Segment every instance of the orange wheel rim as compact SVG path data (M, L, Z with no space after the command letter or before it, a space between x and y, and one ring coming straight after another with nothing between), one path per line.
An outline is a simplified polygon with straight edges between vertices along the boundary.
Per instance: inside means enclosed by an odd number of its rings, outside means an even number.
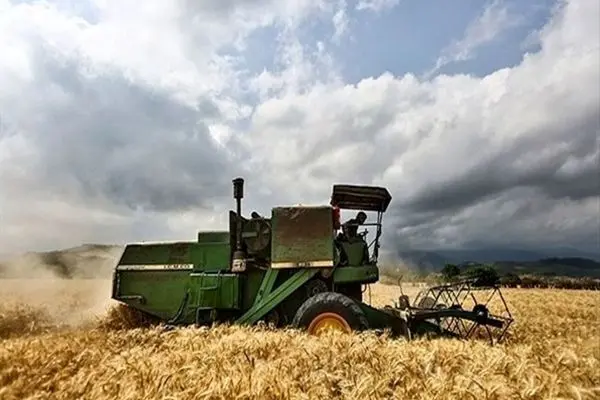
M346 333L351 333L351 328L345 319L340 316L341 315L334 313L328 312L326 313L322 313L312 320L307 330L310 334L319 335L327 331L340 331Z

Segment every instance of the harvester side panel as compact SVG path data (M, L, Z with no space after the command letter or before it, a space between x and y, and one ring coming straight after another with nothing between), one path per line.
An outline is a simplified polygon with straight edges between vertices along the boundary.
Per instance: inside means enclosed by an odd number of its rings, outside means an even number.
M229 267L229 242L176 242L174 243L157 243L133 244L126 246L116 268L113 286L113 299L126 303L130 306L167 321L175 318L189 322L194 322L195 314L195 307L234 309L240 307L240 278L231 274L227 274ZM220 285L217 291L213 288ZM212 274L201 272L214 272Z
M231 310L240 308L240 284L240 274L218 274L194 273L190 275L190 286L192 290L192 299L191 304L196 307L206 308L225 309Z
M162 242L160 243L153 243L133 244L127 245L118 263L118 267L138 265L179 264L187 264L191 263L191 253L190 248L195 242Z
M176 318L178 322L193 323L195 319L195 312L196 308L225 310L237 310L241 308L241 286L243 277L238 274L204 273L194 273L189 270L171 270L165 269L159 270L139 269L137 270L117 270L115 278L116 283L113 298L131 306L167 321Z
M160 318L168 320L176 314L179 308L188 287L190 270L169 270L165 269L161 270L139 269L141 270L119 270L115 271L115 283L113 287L113 299L126 303L130 306Z
M170 243L166 242L164 243L155 243L135 244L127 245L117 266L117 270L144 269L156 269L162 266L162 269L172 270L181 269L193 269L197 271L225 271L229 269L229 260L230 246L228 242L178 242Z
M213 242L211 243L199 243L191 249L192 262L193 262L195 271L203 271L207 272L214 271L226 271L230 269L229 259L230 261L230 243L223 243Z
M317 207L278 207L272 209L272 242L271 246L272 262L271 267L276 269L285 268L325 268L334 266L333 221L332 208L328 206L321 206Z

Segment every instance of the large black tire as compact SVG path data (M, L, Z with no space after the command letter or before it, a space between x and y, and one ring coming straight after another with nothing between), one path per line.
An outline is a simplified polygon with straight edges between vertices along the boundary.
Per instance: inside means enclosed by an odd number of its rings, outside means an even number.
M368 321L363 311L354 300L342 294L333 292L323 292L315 295L307 299L296 312L292 325L297 328L306 330L310 333L316 333L311 330L311 323L321 318L326 314L338 319L342 323L351 331L360 331L368 329L369 326Z

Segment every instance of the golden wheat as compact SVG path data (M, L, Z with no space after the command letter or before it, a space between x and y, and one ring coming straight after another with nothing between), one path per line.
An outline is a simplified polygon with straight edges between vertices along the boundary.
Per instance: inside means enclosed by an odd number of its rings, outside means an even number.
M38 290L37 304L34 288L26 296L18 298L16 287L25 283L4 283L0 288L2 300L13 299L0 308L0 398L5 399L147 399L286 399L521 399L600 398L600 313L600 292L513 289L504 291L516 321L507 342L493 347L484 342L441 339L406 342L368 333L353 335L329 335L318 339L293 330L274 330L264 327L249 328L221 326L213 328L182 328L166 331L158 327L123 329L141 323L117 307L106 312L107 301L97 308L93 300L109 298L109 283L102 282L99 291L95 281L73 282L64 281L58 290ZM377 284L372 287L372 302L377 305L389 304L399 295L396 287ZM84 310L90 314L87 319L81 316Z

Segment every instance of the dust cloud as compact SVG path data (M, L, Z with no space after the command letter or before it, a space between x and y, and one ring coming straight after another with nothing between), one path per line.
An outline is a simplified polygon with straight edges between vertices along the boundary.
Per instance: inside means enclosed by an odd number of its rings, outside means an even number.
M28 253L0 262L0 339L31 333L40 333L64 329L94 326L116 302L111 299L111 285L112 271L123 248L116 246L86 245L71 249L41 253Z
M120 246L88 244L68 249L45 252L30 252L5 260L0 260L0 278L30 278L41 279L50 278L93 279L110 279L114 266L124 247Z

